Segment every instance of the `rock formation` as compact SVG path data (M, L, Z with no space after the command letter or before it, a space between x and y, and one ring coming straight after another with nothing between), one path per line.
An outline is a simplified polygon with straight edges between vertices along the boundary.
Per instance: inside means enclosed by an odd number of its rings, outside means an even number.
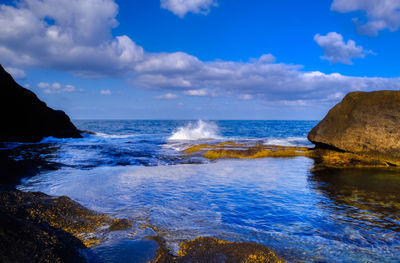
M0 65L0 90L1 94L0 98L0 118L2 125L0 131L0 141L38 142L44 137L52 136L59 138L81 138L80 132L72 123L69 118L64 112L51 109L45 103L38 99L34 93L22 87L16 83L10 74L6 72L4 68Z
M392 165L400 165L400 91L375 91L373 92L352 92L346 95L342 101L332 108L321 122L315 127L311 131L308 135L308 139L315 144L317 149L330 149L339 152L343 152L355 154Z
M0 262L86 262L86 258L79 252L80 250L100 243L105 232L127 229L131 227L132 222L125 219L116 219L112 218L107 215L94 212L84 207L67 197L63 196L55 198L39 192L23 192L16 190L2 190L0 185Z

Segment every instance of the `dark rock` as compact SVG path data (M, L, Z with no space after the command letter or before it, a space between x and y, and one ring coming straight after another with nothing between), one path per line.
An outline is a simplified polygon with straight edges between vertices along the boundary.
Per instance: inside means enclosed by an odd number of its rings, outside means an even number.
M58 145L52 144L21 144L20 146L13 148L6 148L0 149L0 184L11 186L19 184L21 179L24 178L33 176L40 172L59 169L61 164L50 161L43 156L55 151L58 149Z
M200 237L192 240L185 241L180 244L180 250L177 256L172 256L165 247L165 245L162 240L155 239L159 244L160 247L156 259L152 262L157 263L168 263L172 262L183 263L216 263L227 262L231 263L252 262L254 263L259 262L286 262L282 258L277 255L273 250L261 244L245 242L234 242L222 240L211 237Z
M308 139L315 144L317 149L328 149L339 152L347 152L365 156L365 158L384 163L391 166L400 166L400 91L375 91L373 92L352 92L346 95L342 101L332 108L321 122L315 127L311 131L308 135Z
M50 109L45 103L38 99L34 93L22 87L16 83L10 74L6 72L2 66L0 65L0 116L2 127L0 130L0 141L38 142L45 137L51 136L59 138L81 138L80 132L72 123L67 115L62 111Z
M0 190L0 262L84 262L85 260L79 250L98 244L104 240L104 235L110 231L121 230L132 227L132 222L124 219L114 219L104 214L97 213L86 208L67 197L63 196L55 198L39 192L23 192L16 190Z
M77 238L71 234L52 226L42 218L37 218L29 213L35 209L27 209L32 203L38 205L41 196L46 195L37 193L33 194L25 193L14 190L12 191L0 192L0 262L86 262L85 258L80 252L81 249L85 248L84 244Z

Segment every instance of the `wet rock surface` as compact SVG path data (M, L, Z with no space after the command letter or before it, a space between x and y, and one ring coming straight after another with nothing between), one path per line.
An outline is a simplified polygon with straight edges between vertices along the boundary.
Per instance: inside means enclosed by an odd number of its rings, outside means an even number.
M252 143L242 142L229 141L216 144L203 144L195 145L191 146L184 150L185 153L189 155L199 155L203 157L211 160L224 159L253 159L271 157L289 157L304 156L308 154L308 147L292 147L273 145L264 145L260 143Z
M385 163L392 166L400 166L400 91L375 91L373 92L352 92L346 95L343 100L331 109L326 116L317 126L312 129L308 135L308 139L316 145L316 148L333 150L339 152L347 152L363 156L365 160L371 159L372 163L378 162Z
M133 222L122 219L113 219L106 215L96 213L86 208L64 196L55 198L39 192L23 192L16 190L3 190L0 190L0 248L0 262L86 262L85 258L80 252L81 249L98 244L102 241L103 233L130 228Z
M180 249L177 256L173 256L168 250L163 242L158 239L159 247L157 258L152 262L157 263L177 262L178 263L225 263L270 262L286 262L277 255L274 251L263 245L254 243L242 242L234 242L218 239L211 237L199 237L192 240L182 242L180 245Z
M230 141L216 144L201 144L191 146L184 150L185 153L192 156L200 156L210 160L225 159L252 159L272 157L273 158L285 158L301 156L305 156L311 158L315 161L315 165L314 169L337 168L356 167L378 167L387 168L397 166L392 163L373 155L359 154L332 149L320 148L295 147L290 146L265 145L257 143L248 143Z
M0 129L0 141L37 142L46 137L51 136L59 138L81 138L80 132L72 123L67 115L62 111L50 109L45 103L38 99L36 95L29 90L22 87L16 83L10 74L6 72L4 68L0 64L0 88L1 92L0 107L0 118L2 121L2 129Z

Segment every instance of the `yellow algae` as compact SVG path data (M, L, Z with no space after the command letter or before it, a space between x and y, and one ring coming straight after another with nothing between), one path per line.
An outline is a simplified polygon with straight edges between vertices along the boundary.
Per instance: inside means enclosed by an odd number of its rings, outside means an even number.
M212 237L199 237L192 240L185 241L180 243L180 249L177 256L173 256L165 247L159 249L156 259L152 261L156 263L171 262L237 262L249 263L252 262L286 262L281 258L271 249L261 244L244 242L235 242L217 239ZM160 241L157 237L156 240L161 247L165 245L165 242Z
M192 154L200 154L204 157L211 160L222 159L252 159L270 157L286 157L305 156L309 148L303 147L288 147L272 145L264 145L257 143L245 144L247 143L227 142L222 143L213 145L209 144L194 145L185 150L185 153Z
M63 230L79 239L88 247L99 244L104 239L96 235L109 231L114 231L130 228L133 222L125 219L114 219L105 214L97 213L84 207L65 196L55 198L41 193L27 193L14 191L14 192L4 193L2 202L4 206L11 211L21 211L21 213L25 213L27 218L33 222L41 223L45 223L52 227ZM18 202L14 202L14 198L18 199Z
M314 159L316 163L316 167L322 166L323 167L343 168L352 167L361 167L365 168L370 167L380 167L385 168L399 166L400 163L395 163L389 162L385 159L381 159L380 157L363 154L356 154L348 152L341 152L332 150L324 149L315 149L308 152L308 156Z

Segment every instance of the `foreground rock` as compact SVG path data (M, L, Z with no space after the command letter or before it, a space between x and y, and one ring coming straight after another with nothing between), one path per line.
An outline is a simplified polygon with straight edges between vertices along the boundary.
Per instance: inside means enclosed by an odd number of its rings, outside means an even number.
M200 263L247 263L286 262L277 255L274 251L263 245L254 243L242 242L234 242L222 240L211 237L200 237L189 241L185 241L180 244L180 250L177 256L172 256L161 242L157 257L153 262L156 263L167 263L171 262L182 263L189 263L193 262Z
M38 142L44 137L52 136L59 138L81 138L80 132L72 123L67 115L62 111L57 111L50 108L43 102L32 92L22 87L16 83L10 74L6 72L0 64L0 118L2 123L0 131L0 141Z
M346 95L342 101L332 108L323 120L315 127L311 131L308 135L308 139L315 144L317 149L329 149L339 152L345 152L357 155L366 162L377 163L383 163L392 166L400 166L400 91L377 91L373 92L352 92Z
M0 192L0 262L85 262L85 259L80 252L81 249L97 244L101 242L105 232L126 229L131 227L131 222L125 220L113 219L103 214L99 214L85 208L67 197L62 197L54 198L39 192L35 193L29 193L14 190Z

